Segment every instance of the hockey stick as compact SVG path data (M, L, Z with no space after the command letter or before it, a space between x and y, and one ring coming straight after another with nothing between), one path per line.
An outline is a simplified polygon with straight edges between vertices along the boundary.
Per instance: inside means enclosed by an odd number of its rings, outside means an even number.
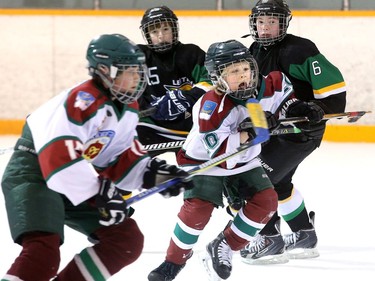
M144 149L148 151L153 151L168 150L180 148L182 147L185 141L186 140L178 140L176 141L172 141L168 142L158 143L144 145ZM299 133L302 131L301 130L295 127L287 127L283 128L277 129L270 132L270 136L279 135L290 134ZM13 147L10 147L6 148L0 149L0 155L12 152L14 148Z
M168 150L180 148L182 147L185 141L186 140L178 140L176 141L172 141L168 142L158 143L144 145L145 150L149 151L153 151ZM276 129L271 132L270 131L270 136L281 135L290 134L301 133L301 130L295 127L286 127L284 128Z
M353 123L357 121L364 115L367 113L373 113L370 111L353 111L349 112L330 114L326 114L323 116L323 120L327 120L336 118L337 119L341 119L347 116L348 120L348 123ZM184 144L184 140L180 140L176 141L173 141L161 143L150 144L144 145L145 149L148 151L158 151L163 150L180 148ZM284 127L286 128L281 128L274 130L269 134L272 136L277 135L281 135L295 133L299 133L302 131L295 127ZM291 125L295 123L302 122L307 122L309 121L307 117L288 117L290 118L279 119L280 124L287 125ZM242 124L242 129L253 127L251 122L246 122Z
M356 122L363 116L368 113L372 113L372 111L350 111L352 112L347 112L330 114L326 114L323 116L323 120L336 119L341 119L347 117L348 119L348 123L352 123ZM185 140L174 141L162 143L152 144L145 145L145 149L148 151L155 151L169 149L179 148L183 145L184 141ZM292 117L288 118L280 119L280 123L286 125L301 122L307 122L309 121L307 117ZM276 135L288 134L293 133L300 133L300 130L296 128L283 128L275 130L270 133L271 136ZM139 115L150 116L155 110L155 108L152 108L139 112ZM13 147L6 148L0 149L0 155L2 155L13 151Z
M323 116L323 120L336 119L348 118L348 123L352 123L356 122L363 116L367 113L372 113L372 111L352 111L350 112L336 113L330 114L326 114ZM309 121L307 117L290 117L292 118L279 119L280 123L283 124L291 124L299 122L307 122Z
M154 114L156 112L157 108L156 107L152 107L150 108L149 108L145 110L139 112L138 114L139 118L150 116Z
M249 99L246 104L250 117L253 122L254 130L256 134L256 137L250 141L241 145L233 151L225 153L201 164L189 170L189 176L186 178L174 178L144 191L126 200L128 206L133 204L156 193L158 193L184 180L218 165L239 154L253 146L257 144L263 143L269 139L269 133L267 124L263 110L261 106L256 99Z

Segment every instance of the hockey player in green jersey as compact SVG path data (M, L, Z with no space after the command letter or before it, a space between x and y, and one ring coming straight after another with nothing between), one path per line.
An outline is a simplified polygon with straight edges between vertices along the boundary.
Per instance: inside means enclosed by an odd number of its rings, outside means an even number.
M38 108L27 117L22 134L15 145L14 152L3 174L2 186L11 233L14 242L22 245L22 250L1 281L69 281L106 280L126 266L138 259L143 249L143 235L136 222L129 217L127 202L122 198L122 193L141 188L150 188L159 182L174 177L187 176L186 172L157 158L151 159L137 139L136 128L138 121L138 105L137 100L143 92L146 84L146 70L144 54L136 45L123 35L115 34L105 34L91 40L87 49L88 70L91 78L62 92ZM83 248L59 273L60 253L60 245L64 243L64 224L86 236L95 237L95 245ZM191 188L191 183L169 187L163 194L167 196L178 195L181 188Z
M204 64L205 52L195 44L184 44L179 41L179 29L178 18L172 10L165 6L158 6L146 10L141 21L141 30L147 45L139 44L146 56L146 64L148 68L148 84L144 93L139 101L141 111L155 106L156 110L151 116L140 119L140 123L137 129L140 141L148 149L150 154L155 155L169 151L179 151L175 149L150 150L159 146L151 144L160 144L173 146L184 141L192 125L191 111L194 104L212 85L208 77Z
M259 0L252 10L249 19L250 34L254 40L250 47L250 51L258 63L260 73L266 75L272 71L278 70L286 74L293 86L296 98L309 104L312 110L308 111L304 103L296 103L289 109L287 117L302 116L307 116L311 119L315 115L320 115L323 110L325 114L344 112L346 104L346 86L342 75L338 69L322 55L314 43L307 39L295 36L287 33L288 26L292 16L286 1L280 0ZM256 240L249 244L241 253L244 262L251 263L277 263L286 261L283 257L285 248L288 258L307 258L319 256L317 248L317 237L314 226L314 212L308 213L301 193L294 187L292 179L300 163L317 148L320 146L325 129L325 122L303 122L294 124L302 130L302 134L294 134L271 137L270 141L263 147L260 156L261 162L268 166L267 173L273 183L278 194L278 211L259 234ZM291 229L292 233L282 237L280 233L280 216L285 220Z

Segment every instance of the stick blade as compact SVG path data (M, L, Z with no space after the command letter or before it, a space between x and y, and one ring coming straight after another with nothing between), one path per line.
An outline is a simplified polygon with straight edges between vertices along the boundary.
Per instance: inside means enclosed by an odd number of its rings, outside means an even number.
M355 112L349 112L348 117L348 123L352 123L356 122L363 116L367 113L371 113L371 111L359 111Z

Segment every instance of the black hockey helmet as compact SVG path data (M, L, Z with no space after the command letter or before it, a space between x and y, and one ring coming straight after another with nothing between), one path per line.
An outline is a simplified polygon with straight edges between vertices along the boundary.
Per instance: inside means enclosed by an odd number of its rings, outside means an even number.
M255 97L257 93L256 87L257 88L259 72L257 64L250 52L248 48L238 41L234 40L229 40L227 41L214 43L210 45L206 54L205 62L205 66L213 83L220 92L227 93L233 97L241 100L245 100L251 97ZM249 84L243 89L238 90L234 92L230 91L228 84L223 76L223 72L227 66L239 62L245 62L249 63L251 76Z
M154 50L157 52L165 52L171 49L175 45L179 42L179 31L178 18L172 10L166 6L158 6L153 8L146 10L142 18L140 27L143 36L148 45L149 48ZM171 26L172 30L173 38L171 43L164 43L156 45L152 44L150 36L150 30L160 27L161 23L167 23Z
M143 92L147 84L145 58L144 54L139 47L125 36L118 34L104 34L92 39L87 50L86 56L88 63L89 74L94 77L99 77L109 89L113 97L125 104L131 103L138 99ZM138 67L139 80L137 88L133 91L122 92L115 84L114 81L116 77L129 67Z
M285 0L259 0L253 8L249 17L249 22L250 34L256 42L260 43L264 46L268 46L282 40L286 35L290 20L292 19L291 12ZM272 16L279 19L279 29L280 31L278 36L273 38L259 38L256 23L259 16Z

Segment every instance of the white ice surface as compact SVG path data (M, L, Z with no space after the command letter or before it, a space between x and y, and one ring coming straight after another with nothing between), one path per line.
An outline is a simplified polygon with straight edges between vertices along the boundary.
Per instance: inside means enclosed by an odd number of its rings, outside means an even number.
M370 281L375 280L375 253L374 224L375 186L374 182L375 168L375 144L355 143L337 143L323 142L321 146L301 164L294 178L294 183L304 196L307 209L316 211L316 226L319 242L320 257L307 260L290 260L287 264L261 266L247 265L241 262L238 254L234 255L232 276L227 280L267 280L290 281L344 280L353 280ZM144 252L138 260L111 278L110 281L147 280L148 273L163 261L170 237L175 224L176 215L182 203L182 197L166 199L157 194L135 204L136 211L134 216L145 236ZM223 209L215 211L211 220L202 234L195 248L195 253L175 280L179 281L188 280L207 280L205 272L198 259L206 244L218 234L226 224L229 218ZM0 241L0 277L4 274L20 251L20 246L13 244L9 232L3 197L0 194L0 220L1 224ZM68 263L73 255L89 244L84 236L66 228L66 242L61 248L61 267ZM0 141L0 149L12 146L17 138L13 136L1 136ZM1 176L11 153L0 155L0 176ZM285 233L290 232L284 222L281 229ZM169 162L174 162L173 157L165 155Z

